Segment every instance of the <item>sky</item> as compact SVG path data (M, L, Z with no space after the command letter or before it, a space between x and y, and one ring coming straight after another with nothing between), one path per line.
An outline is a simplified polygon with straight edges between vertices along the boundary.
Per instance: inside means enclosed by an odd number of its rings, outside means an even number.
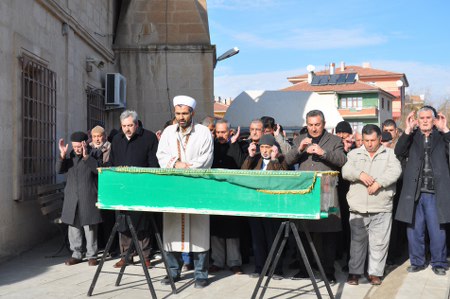
M436 105L450 99L450 0L411 1L401 0L356 1L350 0L335 1L331 0L314 1L290 0L207 0L211 43L216 45L218 57L230 48L238 47L241 53L217 63L214 73L215 79L215 96L234 98L245 90L277 90L291 85L287 77L305 74L307 65L313 64L318 72L334 61L338 68L342 61L347 65L361 65L365 62L369 62L373 68L406 74L409 84L406 93L417 95L424 94L427 102Z

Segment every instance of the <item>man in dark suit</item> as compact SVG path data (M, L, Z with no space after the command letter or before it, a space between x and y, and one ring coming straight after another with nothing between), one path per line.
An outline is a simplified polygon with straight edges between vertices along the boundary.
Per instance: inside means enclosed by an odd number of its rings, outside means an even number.
M325 130L325 118L323 113L319 110L312 110L306 114L307 133L299 135L294 141L294 145L290 151L286 154L286 161L289 166L299 163L299 171L339 171L347 160L341 138L331 134ZM306 225L310 232L319 233L314 236L318 243L317 250L329 283L335 283L336 279L334 274L335 270L334 265L336 253L337 232L341 231L341 221L337 215L330 215L328 218L319 220L309 221L305 221ZM305 269L301 268L299 272L292 279L300 279L309 277ZM335 206L339 207L336 193L335 200L336 198Z
M138 125L138 114L134 111L126 110L120 116L122 132L115 135L112 141L109 165L116 166L155 167L159 167L158 161L156 157L156 153L158 146L158 139L154 133L144 129ZM128 212L131 216L131 218L137 232L139 241L145 260L147 267L150 267L150 236L151 214L147 212ZM118 214L121 221L119 228L120 235L120 248L123 255L126 253L132 241L130 232L125 224L123 214ZM126 262L124 256L113 266L119 269Z
M211 237L211 256L213 260L213 264L209 269L210 274L221 270L227 265L234 274L242 274L242 259L240 251L240 242L239 237L242 226L242 221L241 217L210 215ZM214 156L212 168L236 169L240 169L245 157L237 141L239 134L230 138L230 124L225 120L221 119L216 122L215 127L216 138L214 144Z

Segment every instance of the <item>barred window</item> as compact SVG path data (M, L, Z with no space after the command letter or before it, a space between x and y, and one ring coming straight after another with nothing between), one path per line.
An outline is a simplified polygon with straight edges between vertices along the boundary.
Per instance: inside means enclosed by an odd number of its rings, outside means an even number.
M36 198L36 188L40 185L52 184L56 182L55 162L57 154L56 153L56 74L35 59L24 56L22 58L22 198L23 200Z
M104 96L100 89L96 89L88 87L86 90L87 98L87 130L89 130L98 125L99 125L105 128L105 124L106 114L105 107Z

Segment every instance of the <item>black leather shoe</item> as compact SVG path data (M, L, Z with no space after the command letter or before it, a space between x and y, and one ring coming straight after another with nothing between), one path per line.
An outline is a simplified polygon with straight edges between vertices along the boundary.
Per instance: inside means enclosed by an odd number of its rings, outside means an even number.
M423 266L418 266L412 265L407 267L407 270L409 273L413 273L421 271L425 269L427 267Z
M272 277L273 280L282 280L285 278L280 274L274 273Z
M334 274L326 274L326 277L330 285L334 285L336 282L336 278Z
M434 267L432 267L432 271L437 275L443 276L446 275L446 269L442 267L438 266Z
M198 279L194 281L196 282L195 283L194 288L196 288L200 289L205 287L209 284L207 279Z
M291 277L291 280L297 280L308 279L310 278L307 272L301 271L299 271L299 272L295 274L295 275Z
M161 280L161 284L164 285L170 285L170 280L168 276L166 276ZM181 277L177 276L173 278L174 283L180 280L180 278Z

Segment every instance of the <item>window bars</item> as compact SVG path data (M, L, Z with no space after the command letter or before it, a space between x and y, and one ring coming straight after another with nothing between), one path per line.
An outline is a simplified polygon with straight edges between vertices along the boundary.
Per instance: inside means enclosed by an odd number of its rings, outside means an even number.
M24 55L21 60L22 64L22 193L22 200L35 199L38 186L55 183L56 179L55 167L56 155L56 73L47 68L46 66L34 59Z

